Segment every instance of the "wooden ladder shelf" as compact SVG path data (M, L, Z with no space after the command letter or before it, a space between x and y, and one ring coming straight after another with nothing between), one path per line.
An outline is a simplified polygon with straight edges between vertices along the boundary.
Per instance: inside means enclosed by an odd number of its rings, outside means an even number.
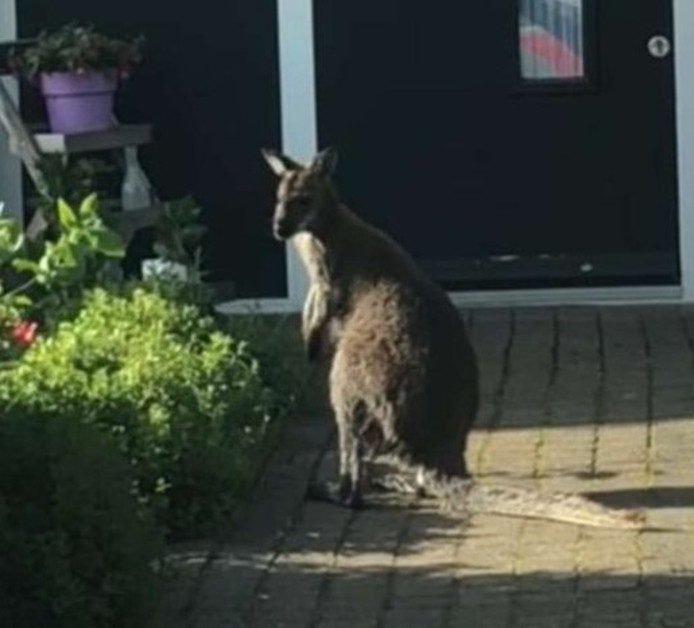
M135 149L140 146L151 142L151 126L147 124L137 125L116 125L112 128L104 131L75 134L61 134L41 132L33 132L24 122L10 94L4 84L0 80L0 124L5 130L9 137L10 150L20 158L40 194L48 196L48 188L38 164L43 155L52 154L62 154L66 158L72 154L97 151ZM119 233L127 245L138 230L155 225L161 212L161 205L157 204L146 208L130 210L113 210L102 208L100 212L105 222L112 228ZM39 238L46 224L44 217L37 211L26 231L30 238Z

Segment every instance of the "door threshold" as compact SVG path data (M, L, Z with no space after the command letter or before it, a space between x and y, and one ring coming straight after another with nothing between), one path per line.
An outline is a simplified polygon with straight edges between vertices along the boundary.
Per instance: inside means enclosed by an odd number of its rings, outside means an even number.
M222 302L215 305L215 309L219 314L230 315L247 315L270 314L289 314L301 311L301 304L297 304L286 298L259 298L257 299L241 299L230 301Z
M679 303L683 303L683 291L681 286L631 286L627 287L559 288L538 289L474 291L466 292L452 292L448 294L456 306L465 307L516 307L580 305L637 305Z
M455 306L467 308L565 306L576 305L647 305L684 303L682 286L638 286L636 287L588 288L560 288L529 290L501 290L458 292L450 292L449 295ZM285 314L295 313L301 310L302 304L286 298L261 298L259 299L242 299L220 303L214 306L218 313L228 315Z

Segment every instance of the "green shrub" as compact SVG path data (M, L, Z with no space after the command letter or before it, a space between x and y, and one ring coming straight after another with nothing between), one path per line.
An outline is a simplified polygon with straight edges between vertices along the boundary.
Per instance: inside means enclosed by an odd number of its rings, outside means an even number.
M245 314L229 316L224 321L225 328L231 336L244 339L248 344L249 350L258 361L264 366L262 374L267 384L291 407L296 401L308 378L309 368L305 355L296 316L287 315L280 316L266 315Z
M277 398L264 385L258 362L249 353L247 345L221 332L211 318L202 317L197 308L174 303L138 288L128 296L115 296L99 289L86 294L82 310L74 320L62 323L53 336L39 339L13 368L0 373L0 406L46 411L99 426L112 437L134 468L137 493L155 510L158 521L177 537L207 532L242 494L257 467L258 456L274 418L279 412Z
M300 330L300 317L295 314L274 315L249 313L230 315L223 318L225 328L232 336L245 339L251 353L263 366L262 375L266 385L276 392L284 407L284 412L317 413L323 414L329 409L326 389L327 377L325 362L315 365L308 363Z
M0 625L39 628L92 628L145 626L155 586L151 563L162 546L152 521L148 519L131 492L130 469L115 448L93 428L63 418L40 414L30 415L14 412L0 417Z

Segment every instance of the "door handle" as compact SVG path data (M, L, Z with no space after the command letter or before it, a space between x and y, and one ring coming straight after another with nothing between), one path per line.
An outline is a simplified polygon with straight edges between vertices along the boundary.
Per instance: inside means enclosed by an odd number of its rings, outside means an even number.
M653 36L648 40L647 47L650 54L656 58L664 58L668 56L671 50L671 42L666 36L658 34Z

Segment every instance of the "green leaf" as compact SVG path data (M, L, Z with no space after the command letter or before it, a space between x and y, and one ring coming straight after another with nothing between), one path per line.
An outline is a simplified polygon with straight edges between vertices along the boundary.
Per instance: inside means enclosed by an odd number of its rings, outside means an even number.
M9 256L16 254L24 245L24 236L20 225L15 219L0 219L0 253Z
M10 249L11 253L14 254L18 253L24 246L25 242L25 238L24 234L19 234L19 235L14 244Z
M57 265L67 268L75 268L78 264L79 250L75 247L71 246L69 242L60 241L54 250L54 259Z
M153 249L155 253L158 257L166 259L171 255L170 249L163 244L159 242L155 242L153 245Z
M57 202L57 208L60 225L65 229L72 227L77 224L77 218L74 212L67 202L61 198Z
M21 271L35 273L39 271L39 265L34 261L27 259L20 258L12 261L12 265L15 270Z
M125 246L119 235L112 231L105 229L92 232L95 239L95 248L104 255L110 257L116 257L121 258L125 256Z
M80 216L84 218L95 216L97 215L98 200L96 192L86 196L80 205L79 212Z
M182 237L188 239L197 239L201 238L205 234L207 230L204 225L195 225L185 226L187 227L182 228L181 233Z
M51 243L47 243L47 250L45 255L41 257L38 263L38 271L45 273L50 273L51 269L51 265L52 259L55 255L55 247L50 246Z
M15 307L27 307L32 304L32 300L28 296L20 294L12 296L12 302Z

